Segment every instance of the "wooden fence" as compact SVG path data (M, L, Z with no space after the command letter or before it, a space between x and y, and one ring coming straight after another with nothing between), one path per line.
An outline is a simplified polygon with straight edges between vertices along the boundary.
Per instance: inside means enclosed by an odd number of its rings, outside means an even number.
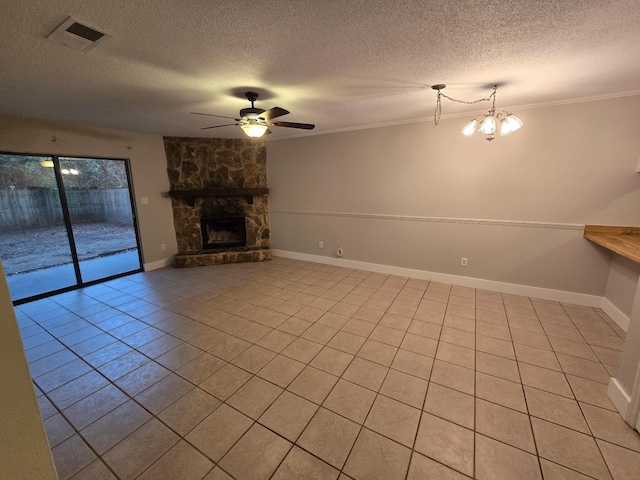
M48 189L30 189L26 190L0 190L0 228L23 228L63 223L64 219L58 190ZM107 190L67 190L66 195L72 222L84 223L89 222L133 224L129 193L128 189L109 189Z

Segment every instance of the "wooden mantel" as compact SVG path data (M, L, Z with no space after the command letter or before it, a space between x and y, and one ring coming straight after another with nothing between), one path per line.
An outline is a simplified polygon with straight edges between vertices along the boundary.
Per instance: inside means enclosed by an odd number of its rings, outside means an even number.
M603 247L635 262L640 264L640 227L606 226L586 225L584 230L583 237Z
M268 188L241 188L225 189L219 188L221 189L191 190L193 189L185 190L170 190L169 195L173 197L193 197L216 196L225 196L266 195L270 192Z

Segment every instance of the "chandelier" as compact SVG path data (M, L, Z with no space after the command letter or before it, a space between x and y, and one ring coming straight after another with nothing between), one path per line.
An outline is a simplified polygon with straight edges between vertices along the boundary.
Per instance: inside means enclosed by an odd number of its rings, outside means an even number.
M486 140L490 141L494 139L497 132L502 136L508 135L521 128L523 124L521 120L516 116L505 111L500 110L496 110L495 104L497 88L497 84L493 88L493 92L487 97L472 101L464 101L447 96L441 91L447 86L444 84L437 84L430 87L437 91L437 101L434 116L434 124L438 125L441 115L441 98L443 97L456 103L469 104L474 104L485 101L492 101L492 106L487 115L480 114L465 125L461 132L465 136L470 137L475 133L485 135Z

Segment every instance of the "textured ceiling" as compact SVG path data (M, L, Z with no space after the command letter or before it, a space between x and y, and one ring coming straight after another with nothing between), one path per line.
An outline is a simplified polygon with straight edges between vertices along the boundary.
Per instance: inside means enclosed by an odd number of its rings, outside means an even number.
M514 107L640 93L640 9L637 0L514 0L510 1L402 0L111 0L102 2L82 0L3 0L0 18L0 112L10 114L165 135L213 137L243 136L238 126L203 131L199 128L227 121L189 114L190 110L234 117L240 109L249 106L242 93L250 89L261 93L256 106L267 109L277 105L293 112L280 120L317 124L313 132L274 127L270 139L432 118L436 94L428 87L439 82L450 85L443 93L467 100L489 95L488 85L498 83L497 107ZM113 35L90 52L78 52L45 39L68 16ZM478 113L489 108L458 105L444 100L443 114Z

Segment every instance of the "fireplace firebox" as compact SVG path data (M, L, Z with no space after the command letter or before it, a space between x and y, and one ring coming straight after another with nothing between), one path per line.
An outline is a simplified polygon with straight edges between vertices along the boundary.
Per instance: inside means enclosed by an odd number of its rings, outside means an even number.
M202 242L203 250L208 250L241 246L246 246L246 230L244 217L218 217L214 218L202 218L201 221Z

